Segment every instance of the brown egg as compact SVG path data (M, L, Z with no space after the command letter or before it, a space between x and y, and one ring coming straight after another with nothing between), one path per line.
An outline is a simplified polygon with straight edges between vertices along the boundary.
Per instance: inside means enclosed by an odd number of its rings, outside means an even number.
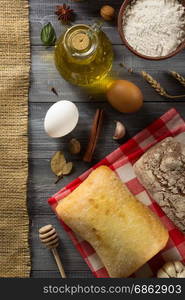
M143 104L143 95L141 91L136 85L129 81L125 80L115 80L108 89L107 93L106 93L109 103L117 110L124 113L131 113L135 112L141 108Z

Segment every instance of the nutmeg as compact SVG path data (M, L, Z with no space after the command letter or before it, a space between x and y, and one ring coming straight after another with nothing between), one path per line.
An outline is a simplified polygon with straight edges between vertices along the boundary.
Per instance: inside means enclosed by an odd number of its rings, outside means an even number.
M108 5L106 5L102 7L100 11L100 14L103 19L107 21L111 21L114 17L115 13L115 9L112 7Z

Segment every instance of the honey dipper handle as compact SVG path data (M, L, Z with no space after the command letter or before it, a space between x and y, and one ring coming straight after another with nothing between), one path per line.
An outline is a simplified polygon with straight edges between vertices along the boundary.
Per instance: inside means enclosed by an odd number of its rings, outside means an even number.
M66 275L62 264L61 261L59 254L56 248L52 248L54 249L51 249L53 254L58 267L60 273L62 278L66 278Z

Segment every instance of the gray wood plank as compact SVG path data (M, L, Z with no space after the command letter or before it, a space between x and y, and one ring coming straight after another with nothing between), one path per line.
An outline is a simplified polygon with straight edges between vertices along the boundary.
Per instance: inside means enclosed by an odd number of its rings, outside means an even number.
M43 270L45 271L39 270L32 270L31 275L31 277L36 278L61 278L61 277L58 271L48 270ZM92 272L88 271L82 271L76 270L74 271L66 271L67 278L94 278Z
M75 248L67 235L58 221L55 216L43 215L41 216L32 216L31 221L31 229L32 229L30 238L31 242L32 266L32 271L48 270L46 272L53 271L58 271L56 264L51 252L41 243L38 236L38 232L39 228L47 224L52 224L56 229L60 239L60 243L59 252L61 256L64 267L67 272L74 273L75 277L75 271L87 273L85 274L91 273L87 265L84 261L79 253Z
M185 51L183 51L172 59L161 61L147 61L131 54L130 51L121 45L115 45L114 48L115 58L113 66L113 75L122 79L130 80L140 87L144 95L145 101L164 101L165 99L156 93L145 81L139 74L142 69L149 73L161 83L167 91L173 95L184 94L185 90L179 83L168 74L168 70L174 70L185 76L184 67L182 63L185 59ZM46 48L42 46L32 46L32 62L31 83L30 94L29 98L30 102L54 102L61 98L75 102L89 102L92 95L92 93L75 86L73 86L64 80L59 74L54 65L53 50L52 48ZM106 101L106 100L104 95L93 95L94 101ZM119 65L123 62L127 67L133 69L135 73L131 74ZM56 89L60 97L58 97L50 91L53 86ZM185 101L184 97L181 101Z
M43 128L43 114L51 104L47 103L30 103L30 128L31 128L29 144L30 154L30 171L29 184L28 201L31 214L53 214L47 204L47 199L54 193L77 177L95 163L117 148L120 145L112 139L115 124L113 120L119 120L123 121L127 129L127 135L121 142L125 141L144 128L170 108L174 107L185 117L184 103L177 102L173 103L167 101L164 103L145 103L144 108L136 114L128 115L120 114L113 109L110 108L108 104L102 103L79 103L78 105L81 117L78 126L71 136L78 138L82 143L84 150L86 144L92 118L97 107L105 109L106 113L103 129L95 152L94 158L91 164L82 162L81 155L75 156L66 155L68 159L73 161L75 166L74 172L60 181L56 186L54 183L56 176L50 171L50 159L55 151L63 149L67 155L67 145L70 138L69 136L60 139L52 139L45 134Z
M99 11L102 6L106 4L112 5L116 10L116 14L117 14L121 5L122 0L115 0L117 1L111 0L107 1L101 0L87 0L80 3L76 3L70 0L62 1L64 2L58 1L53 1L49 0L41 1L31 0L30 15L30 21L32 45L41 45L40 37L40 33L42 26L48 22L52 23L56 31L57 37L59 37L62 32L65 28L57 19L57 17L55 14L56 6L61 4L65 2L65 3L70 5L70 7L74 10L75 14L74 20L73 20L72 24L78 24L83 23L88 24L92 24L101 18L100 17ZM120 44L121 42L119 35L117 31L116 19L114 22L104 22L103 26L103 30L108 33L112 43L115 44Z
M51 172L49 165L49 155L46 159L44 151L41 156L34 158L30 161L30 175L28 195L28 199L31 222L31 236L30 236L32 256L32 277L58 277L57 269L50 253L41 244L38 239L38 229L42 226L49 223L53 224L61 237L61 244L62 246L60 252L63 258L65 268L69 277L91 277L92 275L87 266L72 244L53 213L50 209L47 203L47 198L49 197L60 188L68 183L89 167L78 159L76 159L75 163L77 167L74 173L60 182L57 186L53 184L55 176ZM175 107L185 117L184 103L173 103L168 102L164 103L160 103L156 107L156 103L146 103L145 110L138 113L137 117L133 115L121 115L128 129L128 137L133 135L143 128L171 107ZM95 161L99 160L103 156L117 147L117 144L112 139L112 134L110 134L113 128L110 123L118 113L110 109L106 111L108 115L106 121L104 129L103 127L104 135L100 139L95 157ZM32 126L33 132L39 131L42 121L40 117L42 110L48 108L49 103L31 103L30 109L34 115L33 116L37 122ZM35 135L30 144L30 148L34 150L36 144L44 141L45 147L47 150L47 155L53 152L53 147L49 152L48 149L52 144L56 146L56 150L61 149L62 144L55 144L55 139L51 139L50 144L48 144L47 137L43 138L45 133L40 133ZM80 103L80 108L84 110L87 106L89 108L86 121L88 127L90 116L91 118L95 109L94 104ZM105 103L101 103L100 106L105 107ZM78 132L80 132L81 128L78 128Z
M166 100L165 102L151 103L145 102L143 108L135 114L123 114L118 112L107 103L101 103L93 102L87 103L77 103L80 116L77 126L72 133L62 138L52 138L47 135L44 130L44 118L47 111L52 104L53 103L30 103L29 116L29 126L30 130L29 135L30 136L29 141L30 146L29 149L29 153L30 159L35 159L39 158L50 159L52 154L57 150L63 148L67 153L67 147L69 140L73 137L79 139L82 144L82 149L84 150L86 146L90 128L93 117L97 108L102 108L105 112L103 127L95 155L95 159L93 163L99 160L111 151L113 151L118 145L117 141L113 140L112 138L115 126L115 120L119 120L125 123L127 130L127 134L126 138L130 137L149 124L170 108L175 107L184 117L185 109L184 110L185 104L180 101L170 101ZM74 158L76 159L80 159L80 155ZM73 158L69 156L68 159Z
M53 224L56 228L61 238L61 247L60 252L63 258L64 265L68 276L77 278L86 277L92 278L93 276L90 270L72 244L53 213L50 209L47 203L47 199L54 193L71 181L92 165L83 163L80 156L72 158L68 155L68 159L73 159L75 166L75 170L70 176L66 177L56 185L54 183L55 178L50 169L50 159L54 152L61 149L66 150L68 141L71 137L77 137L81 142L84 149L86 145L91 121L95 112L96 108L102 108L106 111L106 115L102 134L99 140L92 164L94 164L110 152L117 148L118 144L112 138L114 130L114 120L120 120L124 122L128 131L127 135L123 142L138 132L171 107L175 107L185 117L184 101L169 101L156 94L143 80L138 73L144 69L158 79L171 94L179 94L184 93L184 89L165 73L169 70L175 70L185 75L183 62L185 58L185 53L184 51L172 59L159 62L152 62L140 59L129 52L122 44L116 28L116 24L107 22L103 23L103 29L107 34L114 45L115 59L113 69L113 73L121 78L131 80L141 88L145 96L145 103L143 109L137 113L132 115L127 115L121 114L112 109L106 101L105 96L99 95L90 101L91 94L71 85L61 78L54 65L52 48L47 49L41 45L40 36L41 26L50 21L54 25L58 37L65 28L60 24L54 14L55 7L62 3L58 0L30 0L30 12L32 55L32 70L31 75L29 129L29 167L28 203L31 222L30 227L30 241L32 256L32 277L46 277L51 278L60 277L53 259L49 251L42 246L38 239L38 229L42 226L49 223ZM51 104L60 99L66 99L77 103L80 113L80 120L78 125L72 134L61 139L51 139L45 133L43 127L43 122L45 114ZM62 2L69 3L76 13L75 23L86 23L91 24L96 20L99 15L99 10L102 5L109 4L119 9L122 0L87 0L83 3L75 3L69 0ZM123 60L127 67L133 69L135 73L131 74L119 65ZM55 87L59 94L59 99L50 91L51 87Z

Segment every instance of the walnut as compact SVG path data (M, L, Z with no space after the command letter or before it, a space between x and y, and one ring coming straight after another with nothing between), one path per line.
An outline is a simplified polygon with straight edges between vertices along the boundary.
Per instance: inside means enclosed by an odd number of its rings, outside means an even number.
M111 21L114 17L115 13L115 9L112 7L108 5L106 5L102 7L100 11L100 14L104 20L109 21Z

